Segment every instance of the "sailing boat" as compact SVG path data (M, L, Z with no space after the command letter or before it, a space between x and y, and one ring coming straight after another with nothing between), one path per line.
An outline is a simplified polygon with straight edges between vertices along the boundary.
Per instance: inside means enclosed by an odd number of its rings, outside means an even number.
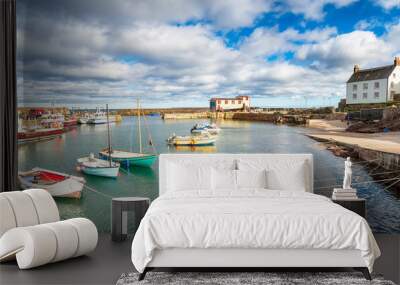
M154 154L144 153L143 150L142 140L141 121L141 113L140 102L138 98L137 103L137 110L138 129L139 153L129 151L117 150L112 150L112 151L105 149L99 153L100 157L105 159L110 157L110 151L112 160L120 163L128 167L131 165L145 167L150 167L154 163L157 158L153 144L151 138L149 143L153 146Z
M116 162L113 162L110 157L107 162L103 159L95 158L93 153L89 153L91 154L87 157L80 158L76 161L78 161L78 169L82 171L82 172L86 174L98 176L115 178L118 176L120 164ZM106 105L107 111L107 120L108 142L108 152L112 152L111 147L111 143L110 126L109 121L108 104Z

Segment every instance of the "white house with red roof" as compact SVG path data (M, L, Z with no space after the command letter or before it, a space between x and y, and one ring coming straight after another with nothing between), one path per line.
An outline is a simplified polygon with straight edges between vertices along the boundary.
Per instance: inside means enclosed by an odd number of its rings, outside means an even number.
M250 108L250 100L249 96L237 96L233 98L211 98L210 101L210 110L213 111L223 111L244 110L249 110Z

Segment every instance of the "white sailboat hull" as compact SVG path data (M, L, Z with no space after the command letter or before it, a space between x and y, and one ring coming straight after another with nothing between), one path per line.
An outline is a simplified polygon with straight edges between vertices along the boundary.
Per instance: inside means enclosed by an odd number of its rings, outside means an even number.
M90 175L106 177L115 178L118 176L119 172L119 163L113 162L112 161L111 166L110 166L109 162L101 159L86 157L82 158L78 158L78 166L79 170L86 174Z

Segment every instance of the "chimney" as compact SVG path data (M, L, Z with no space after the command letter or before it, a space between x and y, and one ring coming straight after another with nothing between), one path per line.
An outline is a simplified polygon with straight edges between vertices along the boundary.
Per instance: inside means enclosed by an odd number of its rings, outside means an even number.
M355 73L359 72L360 68L359 65L355 64L357 65L354 65L354 73Z
M394 66L400 66L400 57L395 57L394 60Z

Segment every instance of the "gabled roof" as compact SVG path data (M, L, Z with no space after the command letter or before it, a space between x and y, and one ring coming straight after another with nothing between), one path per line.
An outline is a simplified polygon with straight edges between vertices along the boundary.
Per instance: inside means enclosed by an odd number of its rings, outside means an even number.
M371 80L384 79L388 78L396 66L394 65L389 65L387 66L386 66L375 68L360 70L356 72L353 73L347 82L348 83Z
M246 96L242 95L244 96L237 96L232 98L220 97L222 98L217 97L211 98L210 101L221 100L242 100L243 98L247 98L250 96Z

